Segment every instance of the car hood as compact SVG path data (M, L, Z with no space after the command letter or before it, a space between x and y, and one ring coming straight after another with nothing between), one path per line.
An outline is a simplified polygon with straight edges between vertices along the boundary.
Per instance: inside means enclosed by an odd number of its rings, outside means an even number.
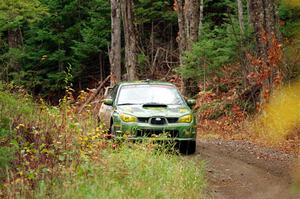
M132 115L138 117L151 117L155 116L168 117L179 117L191 113L191 109L186 106L180 105L169 105L166 107L143 107L143 105L124 105L122 106L117 106L117 110L119 113L123 113Z

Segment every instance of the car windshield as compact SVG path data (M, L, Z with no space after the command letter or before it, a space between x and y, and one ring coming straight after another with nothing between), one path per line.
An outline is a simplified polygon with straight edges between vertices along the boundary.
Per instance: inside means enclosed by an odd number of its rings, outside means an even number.
M184 103L182 98L176 88L172 86L166 85L127 85L121 87L117 102L118 105L125 105L146 104L153 104L174 105L183 105Z

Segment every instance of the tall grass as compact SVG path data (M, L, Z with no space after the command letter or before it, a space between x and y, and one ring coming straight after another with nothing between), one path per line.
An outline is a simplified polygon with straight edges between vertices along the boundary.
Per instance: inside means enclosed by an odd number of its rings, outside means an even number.
M203 162L196 162L180 156L173 151L165 153L163 147L157 148L156 144L147 143L143 144L119 143L105 139L106 132L97 127L96 121L89 106L82 114L75 113L78 105L73 99L70 91L57 107L50 106L42 102L35 103L32 98L20 89L7 91L0 85L0 175L0 198L202 198L205 185ZM79 100L84 101L84 97L80 96Z
M14 97L11 93L6 93L2 90L4 89L2 84L0 84L0 182L5 176L6 169L10 167L15 157L16 147L15 145L11 144L12 140L16 135L12 128L13 124L13 119L11 118L16 118L20 119L22 117L26 118L29 121L31 121L34 110L32 102L25 97L17 96ZM1 184L0 187L1 189Z
M51 190L52 197L57 198L72 198L76 199L93 198L113 198L111 199L133 198L202 198L205 185L202 162L193 162L177 155L169 154L162 152L156 152L145 145L129 145L125 144L114 150L109 149L103 150L100 154L101 161L96 163L88 162L79 166L77 170L73 175L57 185L50 187L42 187L37 194L41 198L46 198L48 194L47 190Z

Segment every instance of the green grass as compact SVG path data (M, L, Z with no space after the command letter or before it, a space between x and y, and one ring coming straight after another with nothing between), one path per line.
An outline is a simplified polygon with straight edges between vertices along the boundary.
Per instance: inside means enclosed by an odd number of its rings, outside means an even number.
M19 121L25 121L29 123L33 121L37 118L35 112L36 114L36 106L32 100L32 99L28 97L25 93L21 95L22 94L13 94L5 91L4 87L0 82L0 181L3 177L6 169L10 167L12 162L14 158L16 147L11 143L14 139L16 135L13 129L14 122Z
M44 198L49 194L47 190L51 190L51 198L70 198L74 199L91 198L113 198L111 199L125 198L203 198L203 190L205 186L204 173L204 166L202 161L196 162L187 158L162 152L156 152L143 145L129 145L125 144L116 150L104 150L101 154L101 161L96 164L88 162L79 166L78 170L74 173L72 177L67 177L63 182L49 188L44 184L37 194L38 198Z
M0 86L0 118L2 119L6 117L11 119L16 117L19 116L26 117L26 120L31 120L34 118L35 114L35 105L32 100L31 100L24 95L15 95L5 92Z
M101 138L104 132L95 126L95 121L89 111L79 114L75 112L76 108L66 101L56 107L35 103L31 97L13 89L8 92L0 85L0 172L2 181L0 185L0 198L103 198L203 198L203 191L206 185L204 177L204 162L178 155L176 151L168 150L161 146L149 143L134 144L130 143L117 143Z
M17 117L18 114L18 116L23 114L23 112L25 116L29 116L25 112L29 111L20 110L17 108L21 106L17 104L17 100L16 98L9 94L3 91L3 87L0 83L0 183L3 178L5 178L6 169L10 167L15 155L15 147L10 144L11 139L14 135L13 131L12 130L12 123L13 115ZM22 108L26 107L26 106L21 100L18 102L22 104Z

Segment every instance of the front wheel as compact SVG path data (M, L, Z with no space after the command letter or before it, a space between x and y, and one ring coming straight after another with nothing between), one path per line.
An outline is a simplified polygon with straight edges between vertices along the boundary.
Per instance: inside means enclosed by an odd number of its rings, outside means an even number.
M194 154L196 150L196 141L179 141L179 149L180 153L188 155L190 154Z

